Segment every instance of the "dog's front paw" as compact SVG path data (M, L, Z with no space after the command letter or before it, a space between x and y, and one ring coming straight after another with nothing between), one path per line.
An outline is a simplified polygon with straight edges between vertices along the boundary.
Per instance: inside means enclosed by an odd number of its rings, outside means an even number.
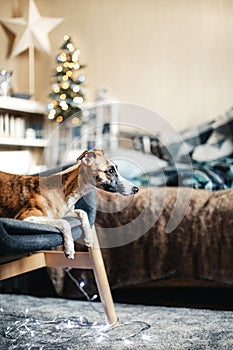
M69 244L65 245L64 250L64 251L66 258L70 259L74 259L74 254L75 254L73 242L71 243L73 244Z
M76 252L72 251L68 251L66 250L64 251L66 258L70 259L74 259L74 253Z
M70 252L64 251L66 258L70 259L74 259L74 252Z
M87 247L92 248L93 248L94 244L94 242L92 238L90 239L85 238L84 240Z

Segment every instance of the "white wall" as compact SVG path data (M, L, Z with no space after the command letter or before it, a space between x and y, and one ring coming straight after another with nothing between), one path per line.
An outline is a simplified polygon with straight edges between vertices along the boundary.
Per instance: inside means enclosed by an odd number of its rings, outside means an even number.
M42 53L36 53L36 97L45 102L51 87L50 79L52 70L56 65L55 56L58 52L64 34L70 34L74 42L81 50L81 60L88 65L85 70L86 78L86 94L89 100L93 99L99 86L105 84L111 87L113 93L119 100L141 105L160 112L178 129L204 122L217 116L233 105L233 0L65 0L35 0L41 15L51 17L64 17L64 21L49 35L53 50L53 56L49 57ZM10 60L5 60L10 43L7 33L0 28L0 66L14 69L14 86L19 91L27 91L27 53ZM7 18L22 14L27 5L27 0L0 0L1 8L1 16Z

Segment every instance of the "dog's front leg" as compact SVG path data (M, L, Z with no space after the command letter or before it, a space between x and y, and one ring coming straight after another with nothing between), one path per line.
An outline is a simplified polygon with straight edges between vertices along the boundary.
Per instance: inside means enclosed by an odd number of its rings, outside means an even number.
M69 223L66 220L62 219L51 219L47 217L39 216L31 216L26 218L23 220L27 221L40 224L46 224L51 225L59 229L63 235L64 243L64 252L67 258L74 259L74 252L75 254L74 247L74 243L71 231L71 227Z
M87 246L89 247L93 247L94 243L94 239L92 233L92 232L87 214L84 210L79 209L75 209L74 212L77 218L81 221L81 225L85 236L84 240Z

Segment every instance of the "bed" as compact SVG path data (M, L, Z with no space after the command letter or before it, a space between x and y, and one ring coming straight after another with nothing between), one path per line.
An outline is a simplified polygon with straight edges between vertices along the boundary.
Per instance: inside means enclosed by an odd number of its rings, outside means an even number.
M154 156L143 153L143 145L136 155L135 150L121 150L116 154L127 154L127 158L131 160L131 164L135 164L135 159L144 161L144 172L140 173L136 168L130 168L130 174L126 163L121 161L119 167L121 172L137 185L141 187L139 193L131 199L97 190L97 211L96 224L111 288L116 289L124 288L157 287L233 287L233 160L233 111L231 110L224 115L211 122L189 130L185 130L181 135L186 146L175 144L167 145L161 144L159 138L151 143L151 151ZM63 272L59 271L59 278L54 278L54 284L60 295L79 298L80 294L73 286ZM90 293L95 293L95 288L92 276L88 273L73 272L77 279L84 280ZM186 154L182 153L183 149L188 149L191 163L185 162ZM171 150L173 146L174 159L169 159L167 149Z

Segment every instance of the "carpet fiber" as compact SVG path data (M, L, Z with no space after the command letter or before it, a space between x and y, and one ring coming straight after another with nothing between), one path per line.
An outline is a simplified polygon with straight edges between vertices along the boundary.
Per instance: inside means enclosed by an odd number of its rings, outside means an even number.
M116 309L119 319L119 324L111 329L107 328L101 304L55 298L39 298L22 295L13 295L1 294L0 299L0 350L25 349L37 350L42 349L50 350L103 349L136 349L167 350L173 349L192 350L211 349L228 350L233 349L233 311L218 311L203 309L196 309L150 306L123 304L116 304Z

